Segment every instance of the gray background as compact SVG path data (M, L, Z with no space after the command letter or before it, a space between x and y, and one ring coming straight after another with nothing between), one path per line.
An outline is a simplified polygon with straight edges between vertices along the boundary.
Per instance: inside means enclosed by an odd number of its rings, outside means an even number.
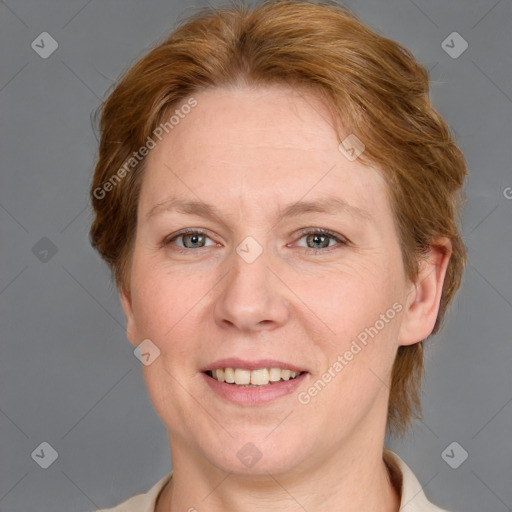
M2 512L88 511L113 505L148 488L171 469L167 432L149 402L140 366L125 335L125 319L106 267L87 242L90 217L87 195L96 153L96 141L90 117L118 75L172 29L178 17L186 16L204 2L159 0L144 2L132 0L10 0L0 3L0 55L1 153L0 222L2 245L0 276L2 336L0 372L0 508ZM427 342L424 418L417 421L404 441L389 440L388 446L402 456L416 474L429 498L444 508L467 512L512 510L512 344L512 274L510 270L512 205L511 145L512 123L512 5L510 0L353 0L344 3L375 29L408 47L431 72L433 101L449 123L467 159L471 173L462 219L469 260L462 287L441 333ZM45 440L58 452L58 459L47 469L42 469L30 455ZM453 470L440 455L455 440L469 453L467 461ZM46 30L60 45L52 55L43 60L30 44ZM455 30L470 44L459 58L452 58L440 44ZM47 237L58 251L53 255Z

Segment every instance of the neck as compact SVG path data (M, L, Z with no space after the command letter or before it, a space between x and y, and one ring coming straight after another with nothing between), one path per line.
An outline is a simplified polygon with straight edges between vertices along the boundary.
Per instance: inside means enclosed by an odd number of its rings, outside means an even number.
M180 510L218 512L229 510L244 512L266 511L271 508L287 511L305 510L354 512L363 510L367 512L398 512L400 505L400 495L393 483L393 477L384 462L382 444L367 442L363 445L349 444L350 448L338 450L320 464L304 466L289 473L259 475L255 477L224 472L211 465L199 464L193 454L184 452L181 458L179 452L173 457L176 469L169 483L160 495L155 512L174 512Z

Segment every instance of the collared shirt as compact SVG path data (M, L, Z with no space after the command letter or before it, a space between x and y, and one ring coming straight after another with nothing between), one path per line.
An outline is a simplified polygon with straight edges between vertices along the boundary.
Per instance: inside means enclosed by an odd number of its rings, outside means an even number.
M450 512L440 508L430 502L425 495L421 485L412 471L398 455L390 450L385 449L383 453L383 458L391 473L392 482L401 497L399 512ZM158 496L168 482L172 477L172 472L162 478L144 494L139 494L133 497L113 508L99 510L96 512L155 512L155 507Z

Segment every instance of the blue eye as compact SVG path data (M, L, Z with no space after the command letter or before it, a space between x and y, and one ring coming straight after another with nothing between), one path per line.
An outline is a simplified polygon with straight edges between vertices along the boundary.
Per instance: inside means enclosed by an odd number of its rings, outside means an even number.
M301 239L306 237L306 243L318 244L322 247L306 247L313 250L316 252L322 252L322 249L331 247L328 245L332 239L342 245L347 245L347 240L340 236L328 230L322 229L316 229L302 233ZM324 244L327 240L327 245Z
M201 249L207 247L206 240L211 238L204 231L197 229L189 229L168 237L159 245L162 247L173 245L173 250L184 253L194 249ZM334 240L339 245L347 245L348 241L343 237L335 233L325 229L312 229L301 233L299 240L306 238L306 244L316 244L321 247L304 247L316 254L324 252L329 252L334 246L329 243ZM175 245L173 242L180 239L182 240L182 245ZM213 243L208 246L217 245ZM329 251L324 251L324 249L329 249Z
M174 240L181 239L183 240L184 247L177 246L179 250L184 250L196 248L200 248L205 247L205 245L201 245L198 247L190 247L187 245L203 244L206 238L209 238L203 231L199 230L187 230L176 235L170 238L165 239L162 245L165 246L170 245Z

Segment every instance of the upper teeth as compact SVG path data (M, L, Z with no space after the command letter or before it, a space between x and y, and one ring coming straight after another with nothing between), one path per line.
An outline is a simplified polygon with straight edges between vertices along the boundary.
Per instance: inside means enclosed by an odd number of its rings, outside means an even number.
M238 385L266 385L270 382L276 382L282 379L285 381L297 377L300 373L288 369L272 368L265 368L253 370L249 370L236 368L224 368L224 369L211 370L212 377L221 382L234 383Z

